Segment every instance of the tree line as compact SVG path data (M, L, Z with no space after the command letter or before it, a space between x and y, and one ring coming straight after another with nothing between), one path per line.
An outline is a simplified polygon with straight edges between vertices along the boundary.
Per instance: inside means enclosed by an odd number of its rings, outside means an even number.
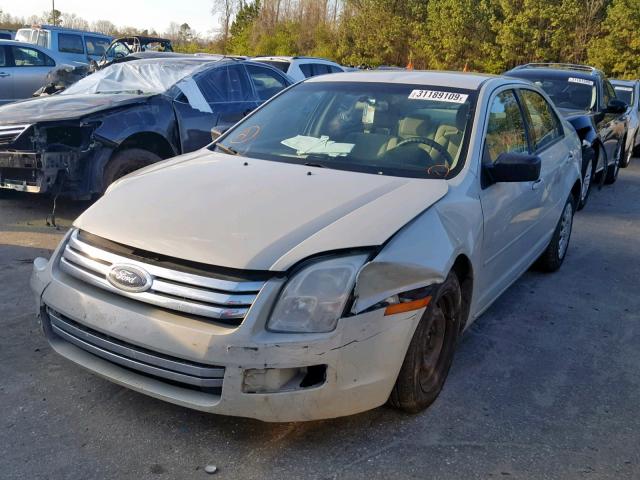
M203 51L242 55L309 55L330 58L345 65L374 67L382 65L410 66L416 69L446 69L499 73L523 63L540 61L586 63L600 68L613 77L640 78L640 0L212 0L212 25L219 33L213 38L206 38L185 24L172 23L167 31L161 33L174 41L178 51ZM157 34L129 27L119 28L105 20L91 24L74 15L58 12L60 24L80 28L88 28L112 35L140 33ZM23 21L0 11L0 28ZM51 12L36 18L51 22Z

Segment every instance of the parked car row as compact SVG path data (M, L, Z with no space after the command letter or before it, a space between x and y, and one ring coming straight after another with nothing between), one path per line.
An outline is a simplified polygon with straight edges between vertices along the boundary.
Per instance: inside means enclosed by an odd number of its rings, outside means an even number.
M86 77L57 94L0 107L0 188L81 198L102 197L78 219L49 260L36 259L31 280L44 333L56 352L106 378L146 394L198 410L275 421L313 420L351 414L389 403L411 413L429 407L443 388L460 335L531 265L548 272L558 271L568 252L575 212L586 205L593 182L614 183L637 139L637 82L613 84L595 68L562 64L527 64L499 76L443 72L373 71L312 75L332 66L310 58L249 59L223 56L136 52ZM297 82L288 74L295 71L312 77Z

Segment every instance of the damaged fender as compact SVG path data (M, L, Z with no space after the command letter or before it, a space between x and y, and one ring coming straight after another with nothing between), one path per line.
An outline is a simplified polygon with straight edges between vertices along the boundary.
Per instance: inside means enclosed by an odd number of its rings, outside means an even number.
M469 197L462 201L445 197L402 229L387 243L379 254L362 268L357 278L354 292L355 300L351 313L358 314L394 295L443 282L446 278L458 256L463 255L471 258L482 237L481 223L476 220L483 215L478 202Z

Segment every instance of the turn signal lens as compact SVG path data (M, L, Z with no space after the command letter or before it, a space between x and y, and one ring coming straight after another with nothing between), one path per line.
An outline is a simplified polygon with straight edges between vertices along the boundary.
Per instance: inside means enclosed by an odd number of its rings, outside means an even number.
M428 306L432 298L430 295L424 298L411 301L394 304L386 307L384 315L387 316L396 314L406 312L417 310L424 308Z

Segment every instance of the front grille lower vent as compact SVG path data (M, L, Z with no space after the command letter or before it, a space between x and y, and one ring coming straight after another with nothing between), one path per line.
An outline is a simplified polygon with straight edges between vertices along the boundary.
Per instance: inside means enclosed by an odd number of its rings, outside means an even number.
M72 233L60 261L60 270L80 280L113 293L163 308L201 317L206 317L237 325L243 320L266 281L234 281L208 276L203 276L163 267L131 259L96 247L79 239L77 230ZM108 279L109 272L117 265L137 267L150 275L150 286L147 291L137 292L125 291L113 285Z

